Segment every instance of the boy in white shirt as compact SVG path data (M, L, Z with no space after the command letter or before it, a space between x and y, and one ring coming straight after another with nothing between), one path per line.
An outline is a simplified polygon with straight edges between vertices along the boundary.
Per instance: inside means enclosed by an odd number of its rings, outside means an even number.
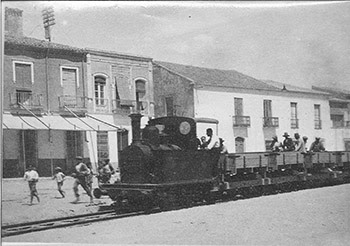
M55 169L55 173L52 179L56 179L57 183L58 190L59 192L62 196L63 199L65 197L65 193L62 189L63 183L65 179L66 176L65 175L62 171L63 170L59 167L56 167Z
M25 181L28 181L30 192L30 205L34 204L33 203L33 197L36 197L38 202L40 202L40 201L36 187L36 183L38 182L39 178L39 176L37 172L34 167L30 166L29 167L25 173L24 176Z

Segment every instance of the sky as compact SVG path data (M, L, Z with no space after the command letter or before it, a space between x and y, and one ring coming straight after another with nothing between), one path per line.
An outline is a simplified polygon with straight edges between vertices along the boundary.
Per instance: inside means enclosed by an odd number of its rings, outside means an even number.
M44 8L50 6L54 7L56 24L52 27L52 42L70 45L76 47L101 49L153 58L155 60L203 67L237 71L258 79L278 81L282 83L305 87L318 86L335 87L350 90L350 2L219 2L152 2L78 1L42 2L36 1L14 2L5 2L1 5L23 10L23 27L25 36L44 39L44 31L41 12Z

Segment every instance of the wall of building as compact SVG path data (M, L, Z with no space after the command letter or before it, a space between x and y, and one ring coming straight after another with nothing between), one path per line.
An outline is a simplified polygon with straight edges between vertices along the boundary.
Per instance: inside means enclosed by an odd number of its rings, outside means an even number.
M194 111L193 104L194 106L193 87L190 80L173 73L166 69L154 63L153 72L154 85L155 111L155 117L166 116L166 110L165 97L173 97L175 108L175 112L177 116L194 117Z
M32 92L36 94L42 94L43 111L47 111L49 110L47 102L47 97L49 100L50 111L57 112L59 111L59 105L58 96L63 95L63 88L61 84L61 71L60 66L64 66L78 68L79 78L79 88L77 88L77 97L84 97L84 83L86 79L84 75L84 64L83 57L80 55L75 56L67 54L61 54L53 51L49 52L48 66L49 96L47 96L46 59L46 50L33 49L29 48L24 48L20 46L13 47L11 46L5 45L4 54L4 94L3 106L5 110L9 108L10 98L8 93L15 93L17 86L13 78L13 61L26 62L33 62L34 78L34 82L32 85Z
M277 93L278 94L268 93L265 95L260 92L249 93L248 91L236 91L225 90L219 91L196 89L195 94L195 117L209 117L219 120L219 136L225 139L225 142L230 152L235 152L235 137L241 137L245 138L245 152L258 151L265 151L265 140L271 140L272 135L278 135L279 141L283 141L282 133L287 132L292 135L297 132L302 136L306 136L309 138L308 147L317 135L325 140L325 145L328 150L335 150L335 141L331 127L329 103L326 98L312 96L304 94L297 95L289 93L285 94ZM234 128L232 117L234 114L234 97L243 98L243 116L250 116L251 125L248 127ZM272 117L279 117L279 127L273 128L263 128L263 100L272 100ZM298 111L299 129L291 129L291 112L290 103L296 101ZM314 124L314 104L321 104L321 111L322 129L315 129Z

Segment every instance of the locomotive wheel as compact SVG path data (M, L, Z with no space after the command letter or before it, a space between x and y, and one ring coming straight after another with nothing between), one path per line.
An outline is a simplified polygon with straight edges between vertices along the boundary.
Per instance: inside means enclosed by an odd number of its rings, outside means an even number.
M102 192L99 188L95 188L93 191L93 193L94 197L98 199L101 198L102 194Z

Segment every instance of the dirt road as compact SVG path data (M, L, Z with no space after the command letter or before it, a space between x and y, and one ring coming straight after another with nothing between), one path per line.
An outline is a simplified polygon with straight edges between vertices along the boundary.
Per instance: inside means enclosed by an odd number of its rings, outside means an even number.
M350 241L350 184L343 185L255 198L186 209L103 222L79 227L73 227L34 233L18 236L4 238L2 243L11 242L67 243L96 244L116 244L120 245L131 244L164 245L299 245L337 245L346 246Z

